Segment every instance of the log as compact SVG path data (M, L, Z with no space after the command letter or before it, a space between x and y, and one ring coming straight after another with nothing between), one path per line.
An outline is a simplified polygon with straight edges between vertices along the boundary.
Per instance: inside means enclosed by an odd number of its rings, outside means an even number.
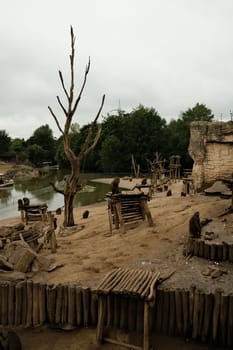
M26 284L26 294L27 304L26 323L27 327L31 327L33 323L32 321L33 311L33 282L32 280L28 280Z
M114 339L104 337L103 341L110 343L110 344L119 345L117 346L128 348L132 350L143 350L146 348L138 346L135 345L122 342L119 341Z
M24 282L20 282L16 284L15 289L15 325L17 326L22 325L22 312L23 296L25 299L25 295L23 295L23 291L22 289Z
M83 313L84 327L88 327L89 323L90 304L90 289L88 288L83 288L82 291L83 309Z
M9 326L13 326L15 322L15 284L14 284L10 282L8 285L8 324Z
M222 257L223 261L229 260L228 259L229 255L229 251L228 244L227 245L224 241L223 244L223 259Z
M151 212L150 211L146 200L143 200L143 205L145 213L146 216L149 224L149 226L153 226L154 224L151 214Z
M200 303L200 293L199 291L195 289L194 295L193 306L193 314L192 331L192 337L193 339L197 339L198 338L199 322Z
M55 324L56 324L60 325L61 323L62 307L63 301L62 303L63 297L63 285L59 284L60 285L57 285L56 303L55 310Z
M47 297L47 309L48 321L50 324L54 324L55 322L56 303L56 295L57 289L55 285L47 285L46 291Z
M163 313L162 322L162 326L161 328L162 334L168 334L168 330L169 310L169 290L165 289L164 291L163 289L163 304L164 306L162 311Z
M228 347L232 347L233 341L233 295L229 295L228 306L228 314L227 331L227 345Z
M227 335L228 317L229 299L228 295L224 294L222 294L221 296L221 300L220 319L220 342L221 346L226 346L227 344Z
M155 317L156 321L155 324L155 328L156 332L160 332L162 327L162 323L163 305L163 290L159 289L157 291L156 305L155 312L156 313Z
M179 335L182 335L183 333L183 321L182 323L183 316L182 301L182 297L181 290L177 289L175 291L175 299L176 317L176 326L177 332L175 332Z
M203 257L204 255L204 242L205 241L201 240L199 242L199 250L198 255L199 257Z
M204 258L206 259L210 259L210 245L209 244L205 242L204 247Z
M207 342L210 338L210 330L212 319L213 312L214 298L212 293L205 293L205 297L204 295L205 300L204 305L205 305L204 312L204 316L202 332L202 340L203 342Z
M67 323L68 319L68 287L67 285L63 285L63 297L62 302L61 319L61 324L64 325Z
M98 319L96 335L97 346L99 346L101 345L103 340L104 326L105 313L106 303L106 297L105 295L101 295L99 296L98 305Z
M213 316L213 320L212 331L213 341L216 342L217 340L218 333L219 327L220 314L221 296L222 291L220 289L216 289L214 296L214 301Z
M22 302L22 325L27 325L27 307L28 303L27 298L27 283L28 282L24 281L22 283L22 293L23 297Z
M216 252L216 245L212 243L210 246L210 259L212 260L216 260L217 255Z
M174 290L170 290L169 297L169 335L174 335L175 333L176 326L175 323L176 316L175 301L175 292Z
M185 290L182 290L181 295L182 300L183 318L183 330L184 336L187 336L188 333L190 328L189 315L189 291Z
M218 244L217 247L217 260L222 261L223 259L223 244Z
M196 286L195 285L191 285L190 289L189 298L189 317L190 327L193 328L193 318L194 302L194 298Z
M82 292L81 287L77 286L76 287L76 323L79 327L80 326L83 324L83 307L82 296Z
M150 310L150 306L148 302L144 302L144 329L143 346L143 350L149 350L150 348L149 337L150 339L149 328L149 320Z
M204 318L205 302L205 293L201 291L199 297L200 297L199 301L200 305L199 318L199 325L198 332L198 336L200 339L202 335L202 331L204 322Z
M194 248L193 255L198 256L199 252L199 239L194 239Z
M32 316L32 320L33 326L38 326L40 324L39 317L39 283L35 282L33 284L33 305Z
M75 287L73 285L69 285L68 288L68 324L72 326L75 324L76 315L75 314L76 309L75 306Z
M46 319L46 287L44 283L40 283L39 286L39 324L42 325L45 323Z
M232 244L228 246L229 250L229 262L233 262L233 245Z
M98 317L98 303L97 294L96 294L93 292L91 292L91 324L92 326L96 326L97 325Z
M1 325L3 326L7 326L8 322L8 290L9 286L8 283L1 283L0 286L1 293L0 291L1 299Z

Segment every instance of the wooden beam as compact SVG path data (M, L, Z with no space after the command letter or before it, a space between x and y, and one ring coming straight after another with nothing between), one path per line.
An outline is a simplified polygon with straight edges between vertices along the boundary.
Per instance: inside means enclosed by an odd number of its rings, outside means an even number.
M104 338L104 341L109 343L117 345L131 349L136 350L144 350L144 348L139 346L137 346L130 344L122 342L120 342L116 340L109 338Z

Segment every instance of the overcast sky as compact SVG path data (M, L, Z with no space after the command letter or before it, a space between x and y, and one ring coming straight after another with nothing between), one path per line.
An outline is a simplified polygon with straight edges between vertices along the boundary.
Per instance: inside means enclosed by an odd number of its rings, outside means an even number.
M146 107L154 107L162 118L166 118L168 122L172 118L177 119L181 112L193 107L199 102L212 109L216 119L230 120L230 112L233 108L233 0L227 0L39 0L1 0L0 31L0 130L4 128L10 137L28 138L40 125L49 124L56 137L60 135L47 106L53 107L62 125L65 119L57 105L56 96L59 95L64 102L62 89L59 81L58 70L62 71L68 87L69 82L70 25L73 26L76 37L76 81L77 91L80 86L89 55L91 60L91 67L83 97L74 120L82 126L93 120L100 105L102 95L106 93L106 100L103 110L104 116L119 108L128 112L142 104Z

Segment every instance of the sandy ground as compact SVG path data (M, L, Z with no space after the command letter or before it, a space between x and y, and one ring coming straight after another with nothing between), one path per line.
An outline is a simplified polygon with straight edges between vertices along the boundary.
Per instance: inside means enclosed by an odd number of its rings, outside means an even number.
M167 285L183 285L187 287L195 281L195 284L201 288L215 289L220 283L222 288L231 288L232 282L227 273L219 279L211 280L209 276L203 276L201 271L214 263L193 257L187 260L183 253L184 243L188 235L188 223L191 216L198 210L201 218L215 218L231 205L230 200L222 199L217 197L198 194L181 197L182 185L181 180L168 186L172 191L172 197L166 197L166 192L156 193L148 203L154 223L153 227L149 226L147 220L132 224L126 225L126 231L124 235L114 228L112 236L110 234L107 206L107 202L100 203L95 205L75 209L75 221L78 225L76 229L70 231L68 236L57 236L58 247L56 254L51 254L50 250L42 249L41 254L50 257L54 263L64 265L51 272L30 273L29 277L37 281L43 281L51 284L64 283L80 283L85 286L96 287L108 271L117 267L147 268L160 271L163 276L167 276L173 271L173 276L166 281ZM96 349L95 342L95 329L86 329L69 332L64 332L42 328L31 330L21 330L19 333L25 349L29 350L66 349ZM201 349L205 347L183 342L184 340L173 340L159 336L156 349ZM132 189L136 183L140 183L140 179L131 181L121 179L120 186L125 189ZM8 225L20 221L20 217L9 220L1 220L0 225ZM120 347L105 344L102 349L120 349ZM57 216L58 224L57 233L63 220L63 215ZM88 209L90 213L87 219L82 218L83 211ZM98 179L98 181L111 182L111 179ZM228 270L232 273L232 266L226 264ZM233 221L230 215L227 220Z

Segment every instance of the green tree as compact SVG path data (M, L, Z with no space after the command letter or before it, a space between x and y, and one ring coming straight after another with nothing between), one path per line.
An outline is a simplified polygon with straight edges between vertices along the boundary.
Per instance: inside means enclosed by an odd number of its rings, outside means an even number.
M10 138L5 130L0 130L0 156L1 158L5 158L7 157L10 150L11 140L11 138Z
M28 158L31 163L39 167L46 158L46 151L41 146L37 144L34 144L29 146L27 151L28 153Z
M24 139L16 138L12 140L11 145L11 149L15 156L16 161L25 161L27 158L27 154L26 143Z
M48 124L45 124L35 130L33 134L27 141L27 145L36 145L40 146L43 150L43 156L44 158L40 160L43 161L48 161L53 162L55 158L56 148L56 141L54 137L53 138L53 133Z

